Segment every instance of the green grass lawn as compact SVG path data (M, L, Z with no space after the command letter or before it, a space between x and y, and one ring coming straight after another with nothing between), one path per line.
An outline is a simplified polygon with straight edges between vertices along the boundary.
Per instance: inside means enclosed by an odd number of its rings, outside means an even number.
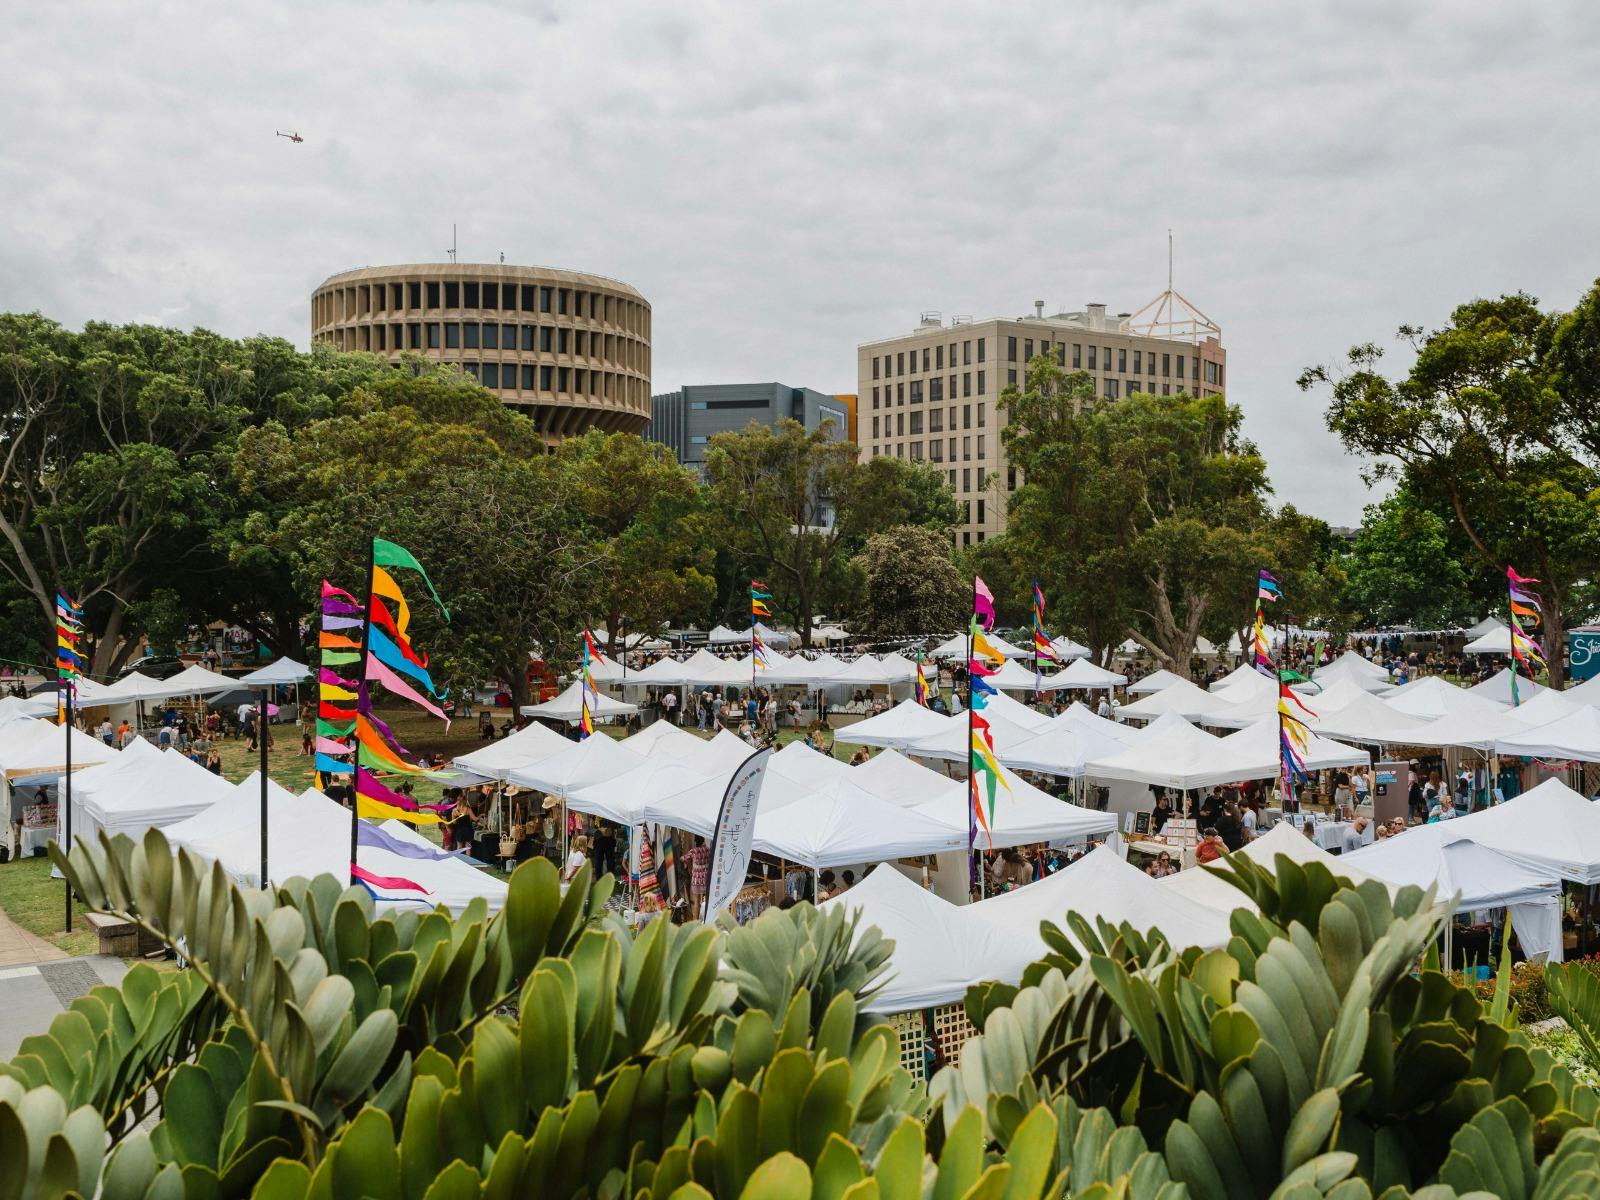
M64 882L50 879L50 860L42 858L0 864L0 909L19 925L74 955L95 952L97 938L75 906L74 932L64 935ZM447 732L441 722L412 708L385 708L382 714L404 746L415 754L439 752L448 759L481 746L475 720L459 721ZM298 726L278 725L268 759L270 776L292 792L300 792L313 783L312 759L300 754L301 740ZM224 777L233 782L242 781L259 766L258 754L248 751L243 738L225 739L221 746ZM437 801L445 785L430 780L418 780L415 796L423 802ZM786 744L801 736L801 731L780 729L779 744ZM604 731L620 738L622 726L605 726ZM437 831L423 826L425 832L437 841Z

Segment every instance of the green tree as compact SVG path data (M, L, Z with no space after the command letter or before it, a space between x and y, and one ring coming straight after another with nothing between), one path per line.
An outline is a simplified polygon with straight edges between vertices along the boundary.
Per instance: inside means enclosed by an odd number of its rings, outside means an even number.
M1351 601L1365 624L1375 627L1412 626L1427 629L1469 625L1475 619L1464 566L1450 539L1451 528L1444 516L1421 505L1410 491L1402 487L1379 503L1367 506L1349 558L1349 588Z
M548 454L532 422L462 375L421 377L393 371L379 385L354 391L341 414L312 422L292 433L275 424L251 430L242 438L236 479L259 510L247 533L289 564L298 594L313 598L322 578L358 592L368 537L379 535L404 544L425 563L451 610L450 634L443 636L430 605L414 609L420 642L437 647L442 677L474 682L493 675L509 682L516 705L527 701L526 670L529 652L537 648L561 662L572 659L601 557L584 533L563 463Z
M945 632L960 628L965 620L967 588L953 561L950 538L924 526L902 525L871 536L855 560L865 579L859 606L851 613L851 628L874 638L902 637Z
M1272 564L1266 464L1241 431L1242 413L1219 397L1136 395L1116 401L1097 401L1087 373L1068 374L1047 355L1030 362L1024 390L1012 385L1000 397L1009 420L1003 434L1011 463L1023 477L1009 504L1010 543L1045 586L1054 614L1100 652L1130 636L1167 668L1187 677L1198 638L1224 639L1239 626L1238 612L1253 592L1255 571Z
M614 639L625 616L630 631L658 628L674 617L704 615L714 595L713 554L699 484L693 471L678 464L668 448L627 433L606 434L595 430L561 443L556 455L587 538L586 557L592 562L595 587L591 600L594 612Z
M54 619L53 594L58 586L75 592L84 604L95 647L90 670L109 674L130 654L143 630L131 609L157 587L171 587L186 599L208 594L214 614L255 626L282 596L258 575L242 580L224 532L245 516L229 483L231 455L243 430L270 419L292 428L327 410L356 383L393 372L371 356L303 355L276 338L232 341L203 330L186 333L151 326L90 323L78 334L36 314L0 314L0 544L0 571L31 598L38 612L41 644ZM300 612L279 609L272 615L292 626Z
M837 442L827 426L809 432L796 421L780 421L777 427L751 425L737 434L714 434L706 454L706 480L720 523L720 537L731 552L721 560L734 571L725 590L725 605L739 602L748 573L761 573L783 610L793 616L803 646L811 646L811 618L828 594L848 594L845 565L869 536L892 525L917 520L947 529L954 520L954 507L942 499L929 469L911 464L880 466L859 463L859 450L852 442Z
M1600 569L1600 479L1594 459L1592 416L1564 427L1559 415L1577 407L1590 386L1595 298L1592 292L1576 314L1562 320L1544 315L1533 298L1521 293L1458 306L1447 326L1426 335L1417 327L1402 327L1399 336L1416 354L1406 377L1393 381L1379 372L1383 350L1370 342L1351 349L1343 368L1312 367L1301 375L1302 388L1327 387L1332 394L1326 420L1351 452L1370 458L1369 479L1397 478L1425 504L1440 503L1450 512L1484 567L1502 579L1507 566L1540 579L1544 605L1542 639L1553 685L1562 683L1565 628L1588 613L1590 583ZM1559 332L1561 350L1552 348Z

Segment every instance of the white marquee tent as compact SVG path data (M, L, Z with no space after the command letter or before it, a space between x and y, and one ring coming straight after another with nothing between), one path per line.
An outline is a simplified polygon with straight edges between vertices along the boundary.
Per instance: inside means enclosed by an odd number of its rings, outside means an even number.
M1073 689L1102 690L1121 686L1127 683L1126 676L1097 666L1085 656L1074 659L1063 669L1047 680L1047 687L1052 690Z
M960 633L942 643L929 653L929 658L942 659L964 659L969 655L968 637L967 633ZM988 639L1005 658L1012 659L1031 659L1033 651L1015 645L994 634L989 634Z
M1399 712L1374 695L1361 692L1357 697L1337 706L1325 704L1322 696L1305 696L1305 703L1317 715L1307 721L1308 727L1320 735L1365 745L1406 744L1410 732L1426 725L1424 718Z
M0 725L0 773L12 784L49 781L61 775L66 767L66 739L60 726L50 721L25 717L19 717ZM74 728L70 733L73 770L115 761L120 752L97 739Z
M507 772L507 780L515 785L563 797L584 787L605 782L642 765L643 759L623 742L601 732L576 742L568 742L564 749L538 762L514 767Z
M1504 705L1512 705L1512 670L1506 666L1489 679L1466 690L1468 694ZM1518 704L1522 704L1549 689L1524 675L1518 677L1516 684Z
M1177 678L1157 691L1118 709L1118 718L1124 720L1149 720L1167 713L1174 713L1192 721L1208 713L1229 707L1241 699L1226 692L1210 692L1188 680Z
M1452 712L1474 709L1481 711L1503 711L1505 706L1479 696L1470 695L1467 691L1437 676L1425 676L1397 688L1383 697L1384 701L1396 711L1432 720Z
M1600 807L1556 779L1550 779L1512 800L1439 824L1446 840L1472 840L1534 870L1551 872L1562 879L1586 885L1600 884Z
M1472 654L1484 654L1510 656L1511 651L1509 626L1491 618L1487 622L1492 626L1463 647L1463 653Z
M452 759L455 766L486 778L505 781L510 770L535 764L571 746L573 742L538 722L534 722L526 727L479 749Z
M80 838L93 839L102 828L110 835L124 833L137 841L150 827L165 827L198 815L234 789L232 785L175 750L160 751L141 738L133 743L114 761L75 780L72 795L74 841Z
M1281 855L1302 866L1315 862L1358 885L1375 877L1352 865L1353 856L1336 856L1321 848L1288 822L1280 822L1243 847L1239 854L1270 870L1276 870L1276 859ZM1227 913L1236 908L1254 909L1254 905L1244 893L1205 867L1197 865L1158 881L1162 887L1193 902ZM1398 885L1386 884L1393 893Z
M840 728L836 734L836 741L871 746L903 748L922 739L939 734L958 719L938 713L911 700L905 700L880 714ZM959 719L964 730L965 716Z
M582 703L582 680L576 680L554 698L540 704L524 706L520 709L522 715L575 722L580 719ZM592 715L599 719L632 714L638 712L638 706L630 703L624 703L602 693L598 693Z
M1127 688L1129 695L1146 695L1158 692L1175 683L1182 681L1182 677L1171 671L1163 668L1132 682Z
M1586 705L1577 709L1569 715L1525 732L1501 737L1495 740L1495 748L1501 755L1600 762L1600 709Z

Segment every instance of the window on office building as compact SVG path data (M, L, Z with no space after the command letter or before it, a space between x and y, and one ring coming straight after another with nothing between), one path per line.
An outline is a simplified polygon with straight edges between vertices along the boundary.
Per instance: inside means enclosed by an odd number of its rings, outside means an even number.
M943 378L936 376L929 380L929 387L928 398L930 402L940 402L944 399L943 390Z
M897 364L896 375L904 375L905 371L905 352L898 352L896 356Z
M963 461L971 461L972 457L972 440L970 436L963 436L962 441L962 449Z
M536 311L537 303L537 285L522 285L520 291L520 311L529 312Z
M986 338L979 338L977 342L977 361L982 364L985 360L986 348Z
M1015 491L1017 486L1017 475L1015 467L1007 467L1007 487L1008 491Z
M534 350L536 342L536 327L531 325L522 325L520 329L520 345L522 350L529 352Z
M542 391L551 391L553 386L553 368L549 366L541 366L539 369L539 386Z
M981 462L985 457L985 435L981 434L977 436L977 457Z
M897 436L904 436L905 432L905 414L901 413L896 415L896 432Z
M942 439L934 438L928 443L929 457L930 461L935 462L942 462L944 457L943 452L943 443Z
M962 395L970 397L972 393L972 376L971 372L964 372L962 376ZM952 387L952 396L955 396L955 391Z
M922 358L922 365L921 369L924 373L930 370L930 352L929 348L924 347L921 352Z
M910 416L910 432L913 436L922 434L923 414L921 410L913 410Z
M971 492L971 468L963 468L962 473L962 492Z
M1016 361L1017 355L1017 339L1014 335L1007 338L1007 361Z
M1007 382L1008 386L1013 386L1017 384L1018 378L1018 372L1014 369L1008 369L1007 376Z
M980 497L977 501L977 523L982 524L985 520L985 499Z
M872 358L872 378L875 380L880 377L879 370L880 366L878 358L874 355Z
M548 313L552 311L552 288L548 286L540 286L539 291L539 309L541 312Z
M569 393L571 390L571 369L567 367L558 367L557 372L558 390L563 393Z
M976 406L976 423L978 428L983 428L986 423L986 405L980 402Z
M1024 362L1030 362L1034 356L1033 351L1033 340L1028 338L1025 342Z
M962 343L962 355L963 365L970 365L972 360L972 344L971 340L967 340Z
M872 435L874 439L880 437L880 419L877 415L872 418Z
M963 415L963 427L970 429L972 424L972 407L970 404L962 405Z
M911 443L911 451L910 456L913 461L921 461L923 458L923 443L919 441Z
M549 353L553 351L554 337L553 326L540 326L539 331L539 348L541 352Z
M1104 390L1104 396L1108 399L1117 399L1119 396L1119 388L1118 381L1114 379L1109 379L1105 381Z
M1162 384L1162 395L1167 396L1171 394L1171 386L1168 384Z
M479 283L474 282L468 282L463 285L464 291L464 308L474 309L481 308Z
M1133 373L1137 375L1143 372L1141 364L1142 356L1142 352L1136 349L1133 353Z
M1200 376L1199 372L1200 364L1200 360L1197 356L1191 359L1192 368L1191 369L1191 378L1198 383Z
M956 487L956 470L952 468L949 472L949 486L953 492Z
M935 361L934 365L936 370L943 370L944 364L944 346L941 344L935 348Z
M977 372L977 379L976 394L980 396L984 395L986 391L985 380L985 373L982 369Z
M461 347L461 326L456 323L448 323L444 325L445 335L445 348L454 349Z
M905 456L905 443L898 443L895 448L896 457L903 459Z
M983 491L985 487L987 476L985 468L980 467L976 469L976 487L979 492Z
M414 282L405 284L407 296L407 307L414 310L422 308L422 286L420 282Z
M1097 347L1091 345L1088 349L1088 359L1087 366L1089 370L1095 370L1097 367Z
M535 368L531 365L522 365L520 369L521 383L521 390L528 391L534 390L535 384Z
M407 337L407 349L421 349L421 323L411 322L406 325Z
M455 282L447 282L444 286L444 307L448 309L456 309L460 307L459 297L460 285Z
M878 409L880 400L879 395L879 388L875 385L872 389L872 405L873 409Z
M921 403L923 398L922 381L918 380L913 380L910 384L910 403L917 404Z
M1171 355L1164 353L1162 356L1162 375L1168 378L1171 374Z
M500 348L499 327L486 322L483 326L483 348L494 349ZM504 346L505 349L515 349L514 340L507 339Z
M904 406L906 396L904 383L896 383L897 406Z
M943 432L943 424L944 410L940 407L929 411L929 432Z
M436 281L426 283L427 295L427 307L430 309L438 309L440 306L440 284Z
M1176 356L1176 377L1180 380L1184 378L1185 370L1185 356L1180 354Z
M466 323L463 327L463 345L467 348L476 348L480 347L479 327L477 323Z
M1117 352L1118 356L1118 363L1117 370L1122 373L1126 373L1127 369L1128 351L1124 349L1119 348Z
M481 382L486 388L498 388L500 384L500 368L498 363L490 362L484 362L482 366ZM508 368L508 377L511 373Z

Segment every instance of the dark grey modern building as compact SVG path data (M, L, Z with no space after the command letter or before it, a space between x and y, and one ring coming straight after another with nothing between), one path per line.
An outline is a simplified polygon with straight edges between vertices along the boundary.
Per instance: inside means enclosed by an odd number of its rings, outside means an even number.
M838 396L771 382L761 383L686 386L677 391L652 396L647 439L671 446L679 462L701 469L710 437L716 433L741 430L752 422L774 426L784 417L798 421L809 431L829 422L833 437L841 441L852 437L855 396Z

